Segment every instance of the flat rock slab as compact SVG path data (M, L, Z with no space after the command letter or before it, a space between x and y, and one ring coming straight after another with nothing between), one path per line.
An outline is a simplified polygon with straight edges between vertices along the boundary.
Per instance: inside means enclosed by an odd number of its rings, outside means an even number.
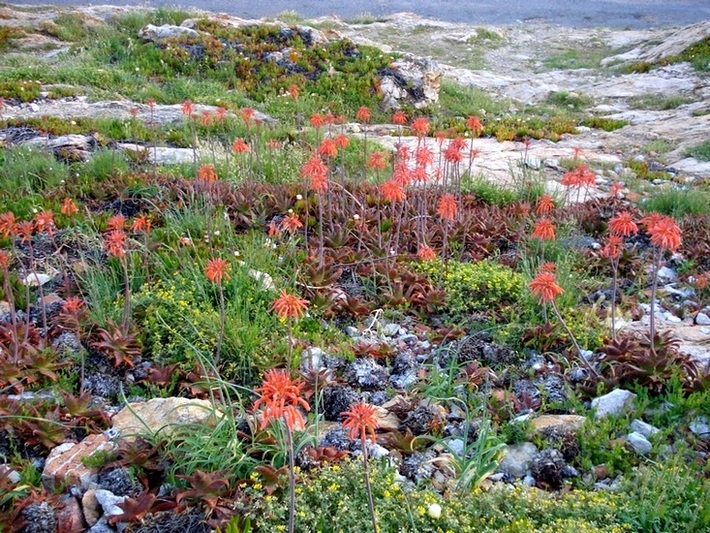
M96 477L99 469L87 467L82 461L98 452L107 452L113 450L115 446L105 434L94 434L88 436L78 444L70 442L64 443L52 449L46 460L42 475L42 483L49 492L62 485L80 486L85 490Z
M148 401L128 404L112 418L112 426L124 439L142 435L153 435L157 433L169 435L173 432L176 426L185 425L204 424L222 417L221 411L208 400L192 399L172 397L170 398L155 398Z
M549 434L559 434L576 433L582 427L586 420L585 416L575 415L543 415L531 420L534 432L546 435Z

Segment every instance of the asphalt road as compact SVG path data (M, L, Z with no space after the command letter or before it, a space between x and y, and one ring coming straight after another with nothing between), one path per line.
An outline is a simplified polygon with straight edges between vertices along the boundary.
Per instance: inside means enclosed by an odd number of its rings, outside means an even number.
M405 11L414 12L426 17L449 21L476 24L502 25L531 22L539 22L572 27L587 27L604 26L635 29L671 26L681 26L710 19L710 0L677 0L673 1L641 0L452 0L273 0L148 0L107 0L92 3L98 5L103 3L122 6L139 5L152 7L167 6L193 7L218 12L225 12L245 18L258 18L275 15L284 11L291 10L308 17L336 14L345 19L352 19L364 13L379 16ZM86 5L90 2L78 0L15 0L10 3L23 5L40 4L67 5Z

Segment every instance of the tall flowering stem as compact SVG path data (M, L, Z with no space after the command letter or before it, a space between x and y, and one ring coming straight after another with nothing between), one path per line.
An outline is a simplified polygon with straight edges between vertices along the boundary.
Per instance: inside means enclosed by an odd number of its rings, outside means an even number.
M221 350L223 342L226 318L226 314L224 294L222 280L230 280L228 269L229 265L225 259L216 258L209 261L205 269L205 273L208 280L217 285L220 299L220 326L215 358L215 367L219 365L221 354Z
M612 339L616 340L616 334L615 313L619 263L624 243L623 238L638 233L638 227L630 213L626 212L621 212L609 220L609 229L610 235L601 253L610 260L613 271L613 279L611 303L611 329Z
M679 248L682 242L680 229L676 224L673 218L656 213L652 213L646 217L642 221L651 238L651 242L654 248L653 257L652 292L651 293L649 331L651 352L655 357L655 336L656 332L655 317L655 305L657 292L658 278L658 273L663 255L666 251L673 252Z
M272 308L280 319L286 321L288 329L288 349L287 368L290 369L292 361L292 323L297 320L303 317L308 306L308 301L288 293L284 290L282 290L279 297L272 304Z
M305 429L305 421L298 407L300 407L309 412L310 406L301 395L304 384L291 378L287 370L279 369L273 369L266 372L262 386L255 390L261 395L254 404L254 410L263 405L262 419L260 429L265 429L271 421L283 422L286 429L288 458L289 464L289 518L288 529L289 533L293 533L295 524L295 464L293 444L293 431Z
M543 303L550 303L557 318L564 328L572 342L577 352L579 360L592 376L599 379L599 374L587 360L582 353L582 351L572 332L564 320L555 301L557 295L561 294L565 291L556 283L555 274L547 269L539 273L532 281L529 285L530 291Z
M363 460L363 470L368 502L368 506L372 522L374 533L378 533L379 530L376 517L369 474L369 465L367 443L368 435L374 445L375 441L375 430L378 425L378 420L375 406L362 402L351 405L350 410L341 413L345 418L343 426L348 429L350 438L360 440Z
M13 363L17 364L19 360L19 341L17 337L18 333L17 320L14 297L10 281L9 267L11 260L10 254L5 250L0 250L0 269L2 270L3 278L3 287L9 308L11 321L12 331L14 336L13 349Z

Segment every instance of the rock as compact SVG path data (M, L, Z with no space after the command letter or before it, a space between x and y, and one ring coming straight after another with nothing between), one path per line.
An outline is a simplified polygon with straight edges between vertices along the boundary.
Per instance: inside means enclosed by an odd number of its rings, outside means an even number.
M446 410L440 405L431 400L425 399L420 402L413 410L408 413L405 419L402 423L402 428L410 430L415 436L425 434L430 432L432 428L436 426L443 427L446 421Z
M707 417L703 416L699 416L689 423L689 429L697 436L703 439L710 440L710 423Z
M669 57L678 55L687 48L692 45L707 38L710 34L710 21L704 21L681 29L666 39L660 44L636 56L633 60L641 62L655 63L661 60Z
M138 31L138 37L147 42L158 42L170 39L176 39L182 37L199 37L199 33L195 30L184 26L178 26L167 24L159 26L149 24Z
M586 418L579 415L542 415L532 420L533 432L545 435L559 435L571 433L575 433L584 425Z
M324 354L323 350L317 347L310 347L301 352L301 360L300 364L302 372L309 372L313 370L317 371L324 368Z
M24 277L20 281L23 285L32 287L43 286L52 280L53 276L41 273L31 273Z
M355 360L345 369L345 377L347 381L365 389L384 389L387 385L389 377L389 370L378 363L371 357L363 357Z
M538 453L533 457L531 467L531 472L537 483L555 489L559 488L562 484L564 476L564 469L566 465L564 458L561 452L554 448L548 448Z
M61 531L64 533L82 533L86 530L84 518L81 507L78 500L74 497L69 495L62 499L59 507L56 513L58 523L61 524Z
M91 527L95 525L100 519L102 512L101 508L96 498L96 489L90 488L83 494L81 502L85 520L88 526Z
M520 444L508 446L507 452L501 461L497 469L498 472L502 472L515 478L521 478L528 473L534 457L538 451L537 447L532 442L525 442Z
M108 525L106 518L102 517L96 524L89 529L87 533L115 533L115 529Z
M98 146L97 138L93 135L70 134L52 138L45 136L36 137L27 141L27 145L51 151L57 157L65 161L72 162L77 162L89 160L90 155Z
M642 455L646 455L650 452L652 448L652 444L648 441L644 435L635 431L627 435L626 439L633 449L638 453Z
M222 416L222 412L207 400L171 397L167 398L155 398L145 402L131 403L122 409L112 418L112 427L119 432L122 438L130 438L140 435L152 435L159 432L164 435L168 435L172 433L174 426L190 424L202 425Z
M384 325L383 330L384 335L392 337L399 335L402 328L399 324L393 323L389 323Z
M105 434L94 434L88 436L78 444L69 442L60 445L52 449L46 460L42 474L42 484L50 491L61 485L79 485L84 489L88 488L90 482L95 481L98 469L85 466L82 460L89 457L98 452L112 451L115 446Z
M337 421L342 420L342 413L348 410L352 404L360 401L360 395L352 388L347 386L338 385L334 386L328 386L323 389L323 414L326 420Z
M46 501L39 503L33 503L28 506L21 513L27 523L26 527L22 530L26 533L43 533L56 532L58 523L54 508Z
M381 79L380 90L383 96L383 104L386 109L399 109L402 103L407 103L419 110L438 102L441 85L442 72L436 67L434 62L429 59L407 55L395 61L387 68L380 72Z
M124 511L117 505L125 502L126 498L125 496L118 496L107 490L103 489L97 489L95 492L95 496L96 500L103 510L104 516L110 519L111 517L121 515Z
M651 437L656 434L660 432L660 430L652 425L638 419L634 419L630 425L630 429L634 432L638 433L642 435L647 438Z
M704 312L700 312L696 315L695 319L695 323L698 325L706 326L710 325L710 316Z
M108 490L119 496L132 496L139 493L142 489L141 484L136 480L135 476L131 474L127 468L116 468L112 470L100 472L98 475L96 484L98 488Z
M596 410L595 417L600 419L610 415L615 416L623 414L630 406L636 396L634 393L623 389L615 389L609 393L600 397L593 399L591 403L591 407Z
M658 269L658 277L660 281L665 282L672 281L677 279L677 274L674 269L666 266L662 266L662 267Z

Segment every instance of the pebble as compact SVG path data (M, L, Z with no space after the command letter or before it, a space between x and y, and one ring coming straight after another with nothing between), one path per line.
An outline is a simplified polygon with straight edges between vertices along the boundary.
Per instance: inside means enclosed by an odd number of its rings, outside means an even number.
M710 325L710 317L709 315L703 312L701 312L696 315L695 319L695 323L698 325L706 326Z
M652 450L652 445L646 438L643 434L634 431L626 436L627 440L636 452L642 455L646 455Z
M701 416L697 416L689 425L689 429L696 435L704 439L710 439L710 423L707 417Z
M645 422L639 419L636 419L631 422L630 427L632 431L640 434L647 438L651 437L656 434L660 432L660 430L652 425Z
M595 417L600 419L610 415L619 415L623 414L636 396L634 393L623 389L616 389L607 394L596 398L591 401L591 407L596 410Z

